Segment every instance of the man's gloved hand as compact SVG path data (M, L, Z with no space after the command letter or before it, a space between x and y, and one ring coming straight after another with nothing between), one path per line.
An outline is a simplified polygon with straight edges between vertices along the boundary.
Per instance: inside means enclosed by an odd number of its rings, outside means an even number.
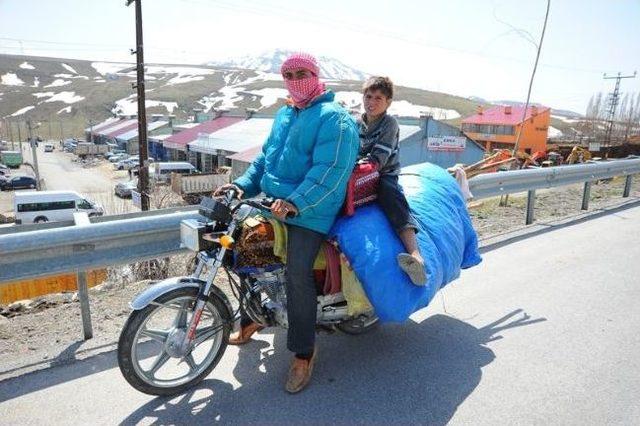
M298 210L296 206L289 202L282 199L276 199L271 206L271 211L274 216L279 220L284 221L288 216L293 217L298 214Z
M232 183L229 184L225 184L216 189L213 194L214 197L224 195L225 192L231 190L235 190L237 193L237 199L241 199L244 193L245 192L236 185Z

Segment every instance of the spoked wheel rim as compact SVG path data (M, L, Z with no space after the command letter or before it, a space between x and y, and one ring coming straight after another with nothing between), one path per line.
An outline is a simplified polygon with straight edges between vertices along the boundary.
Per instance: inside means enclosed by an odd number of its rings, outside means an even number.
M194 296L183 296L168 301L160 305L147 316L136 332L131 349L131 357L132 365L138 377L148 384L156 387L171 388L190 382L200 375L215 359L222 346L224 338L224 323L219 311L211 301L206 302L200 322L196 330L196 336L191 347L185 356L179 347L192 315L192 309L196 300ZM169 320L165 327L161 327L153 321L158 320Z

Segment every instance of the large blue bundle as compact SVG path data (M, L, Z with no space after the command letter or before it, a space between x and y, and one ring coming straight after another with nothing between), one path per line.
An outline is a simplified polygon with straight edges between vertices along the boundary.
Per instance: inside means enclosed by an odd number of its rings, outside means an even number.
M482 261L478 251L477 236L467 211L465 201L457 183L444 169L429 163L425 163L404 168L400 177L401 184L419 227L417 238L421 253L426 263L427 285L423 287L414 286L408 277L398 266L396 258L398 254L405 251L401 242L382 211L376 203L357 209L354 216L340 218L334 225L330 233L350 261L381 322L403 322L414 312L428 305L438 290L459 276L461 269L472 267Z

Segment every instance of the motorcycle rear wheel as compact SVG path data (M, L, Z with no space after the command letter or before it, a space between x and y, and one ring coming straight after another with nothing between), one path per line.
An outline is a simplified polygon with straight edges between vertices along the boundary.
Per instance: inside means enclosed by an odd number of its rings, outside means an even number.
M196 338L193 346L186 356L182 357L169 353L174 351L172 345L181 342L191 318L198 292L197 288L190 287L177 289L159 297L143 309L132 312L122 330L118 344L118 364L125 379L136 389L147 394L164 396L181 393L197 384L210 374L225 352L232 323L232 315L224 301L214 294L209 296L196 332Z

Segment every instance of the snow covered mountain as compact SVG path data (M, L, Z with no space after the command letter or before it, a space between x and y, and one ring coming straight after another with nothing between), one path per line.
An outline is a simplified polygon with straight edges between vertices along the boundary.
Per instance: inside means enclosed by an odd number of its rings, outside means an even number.
M238 58L219 61L210 61L205 65L218 67L231 68L247 69L272 73L279 73L280 67L284 60L293 52L285 50L273 50L257 55L248 55ZM352 80L361 81L367 78L369 74L351 67L336 59L323 56L318 57L321 77L333 80Z

